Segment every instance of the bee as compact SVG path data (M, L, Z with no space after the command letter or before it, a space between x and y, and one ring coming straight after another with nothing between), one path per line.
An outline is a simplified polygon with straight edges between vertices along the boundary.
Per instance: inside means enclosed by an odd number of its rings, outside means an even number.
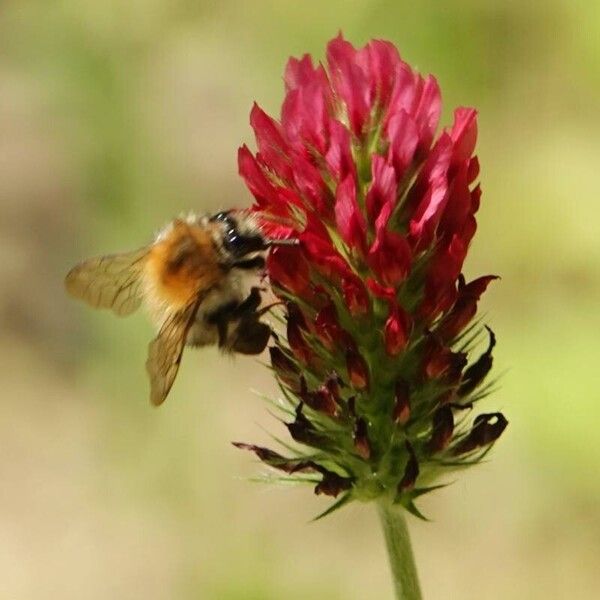
M226 352L254 355L261 353L267 345L272 329L260 319L271 306L261 308L261 288L248 285L248 277L256 277L265 268L265 253L271 246L295 244L298 240L272 240L265 237L251 214L244 211L227 211L212 215L191 215L174 220L162 229L151 244L134 251L91 258L75 266L66 276L65 285L70 295L100 309L109 309L119 316L128 316L143 304L159 331L149 345L146 366L150 381L150 401L157 406L164 402L175 380L185 346L217 345Z

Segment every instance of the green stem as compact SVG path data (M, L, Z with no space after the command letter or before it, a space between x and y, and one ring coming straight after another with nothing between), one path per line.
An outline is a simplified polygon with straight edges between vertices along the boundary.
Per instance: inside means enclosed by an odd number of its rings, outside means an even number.
M405 518L405 510L399 506L394 506L387 502L380 502L378 506L379 515L384 534L395 587L396 600L421 600L422 597L419 584L417 571L412 550L409 534Z

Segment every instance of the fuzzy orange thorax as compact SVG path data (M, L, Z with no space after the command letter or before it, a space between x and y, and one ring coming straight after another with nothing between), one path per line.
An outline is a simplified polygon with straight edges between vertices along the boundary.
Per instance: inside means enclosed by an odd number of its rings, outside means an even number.
M177 219L166 236L152 246L146 265L146 272L158 299L176 310L188 305L201 291L210 289L217 285L223 276L223 269L219 262L211 230L187 223Z

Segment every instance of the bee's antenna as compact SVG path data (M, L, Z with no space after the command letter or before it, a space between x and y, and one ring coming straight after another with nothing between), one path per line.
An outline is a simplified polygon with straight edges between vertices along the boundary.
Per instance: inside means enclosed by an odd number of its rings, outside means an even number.
M265 240L265 247L280 246L296 246L300 244L300 240L296 238L291 238L289 239L271 239Z

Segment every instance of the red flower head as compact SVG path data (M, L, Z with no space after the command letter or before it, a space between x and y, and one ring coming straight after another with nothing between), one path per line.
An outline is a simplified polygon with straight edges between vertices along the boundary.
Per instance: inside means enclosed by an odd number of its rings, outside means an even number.
M275 294L293 302L294 312L287 315L287 337L278 337L272 364L298 416L288 427L334 462L350 487L346 493L360 496L362 472L352 472L341 458L345 448L353 448L371 468L371 477L382 478L381 490L398 490L398 501L409 507L416 478L440 469L447 454L455 465L463 458L475 462L473 453L482 453L502 433L481 420L471 429L462 418L454 425L453 411L469 405L490 368L492 344L480 360L467 368L467 354L476 334L459 343L475 314L479 299L494 276L481 277L467 284L461 273L475 227L481 192L476 182L480 168L474 153L477 136L476 110L456 108L452 125L438 132L442 96L434 76L423 77L402 60L392 43L376 40L357 50L340 35L328 43L325 64L315 64L309 55L289 61L285 73L285 97L279 119L272 118L255 104L250 116L258 150L253 154L245 145L239 150L239 171L255 199L254 208L268 236L299 239L300 245L277 248L269 257L267 268ZM339 374L334 402L327 384L332 372ZM295 372L305 373L305 388L298 393ZM394 456L399 464L388 466Z

